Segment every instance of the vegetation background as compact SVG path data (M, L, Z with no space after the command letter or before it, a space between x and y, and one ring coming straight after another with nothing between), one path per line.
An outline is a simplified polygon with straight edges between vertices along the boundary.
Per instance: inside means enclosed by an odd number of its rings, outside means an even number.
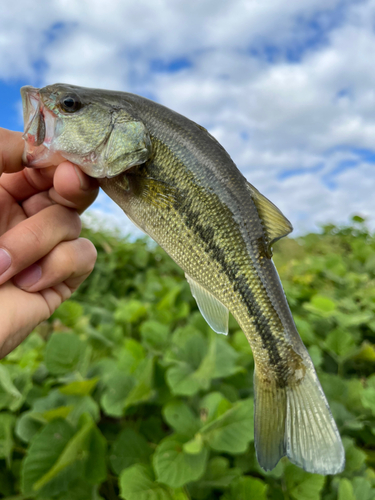
M356 216L349 227L325 226L321 233L277 242L274 251L274 258L301 336L311 355L342 436L346 450L346 469L341 475L325 477L307 473L283 459L272 472L265 473L256 462L253 443L253 358L247 341L232 317L229 337L215 334L200 316L182 272L161 249L146 239L133 242L118 236L84 230L99 250L96 270L75 295L56 312L50 322L40 325L26 341L0 363L0 498L19 500L112 500L120 498L128 500L266 500L375 500L375 302L375 236L368 231L362 218Z

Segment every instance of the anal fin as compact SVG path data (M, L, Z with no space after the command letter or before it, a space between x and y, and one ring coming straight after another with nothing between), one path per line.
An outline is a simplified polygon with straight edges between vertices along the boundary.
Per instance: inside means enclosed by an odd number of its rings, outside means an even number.
M218 333L227 334L228 332L228 328L229 312L227 307L225 306L208 291L189 276L185 274L187 280L190 286L192 294L196 300L199 310L211 328Z

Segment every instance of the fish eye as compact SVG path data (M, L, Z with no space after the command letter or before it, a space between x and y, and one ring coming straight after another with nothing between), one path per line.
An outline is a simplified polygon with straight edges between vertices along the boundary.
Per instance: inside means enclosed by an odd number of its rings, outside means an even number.
M60 105L62 110L68 113L73 113L81 109L82 105L82 104L78 96L74 95L65 95L60 101Z

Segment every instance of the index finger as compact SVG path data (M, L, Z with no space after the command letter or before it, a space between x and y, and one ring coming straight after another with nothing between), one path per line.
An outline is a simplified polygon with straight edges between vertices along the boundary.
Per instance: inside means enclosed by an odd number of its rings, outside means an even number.
M22 138L22 132L17 132L11 131L1 128L0 129L0 175L4 172L10 173L13 172L17 172L23 169L22 159L22 155L24 148L24 141Z

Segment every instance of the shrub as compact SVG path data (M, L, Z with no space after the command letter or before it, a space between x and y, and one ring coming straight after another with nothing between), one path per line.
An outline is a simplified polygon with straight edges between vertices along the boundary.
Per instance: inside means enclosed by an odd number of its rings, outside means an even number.
M275 258L297 326L314 362L344 441L347 459L345 471L337 477L325 477L307 473L283 459L273 471L265 473L256 461L253 443L253 358L247 341L231 317L229 337L215 334L200 316L182 272L160 249L146 239L134 241L86 230L86 234L98 247L98 262L95 271L71 300L63 304L50 321L39 326L25 342L0 363L0 496L10 499L81 500L117 499L136 500L242 500L253 499L292 500L375 500L375 345L375 237L367 231L362 219L355 217L350 227L326 226L321 234L310 234L300 238L282 240L275 246Z

